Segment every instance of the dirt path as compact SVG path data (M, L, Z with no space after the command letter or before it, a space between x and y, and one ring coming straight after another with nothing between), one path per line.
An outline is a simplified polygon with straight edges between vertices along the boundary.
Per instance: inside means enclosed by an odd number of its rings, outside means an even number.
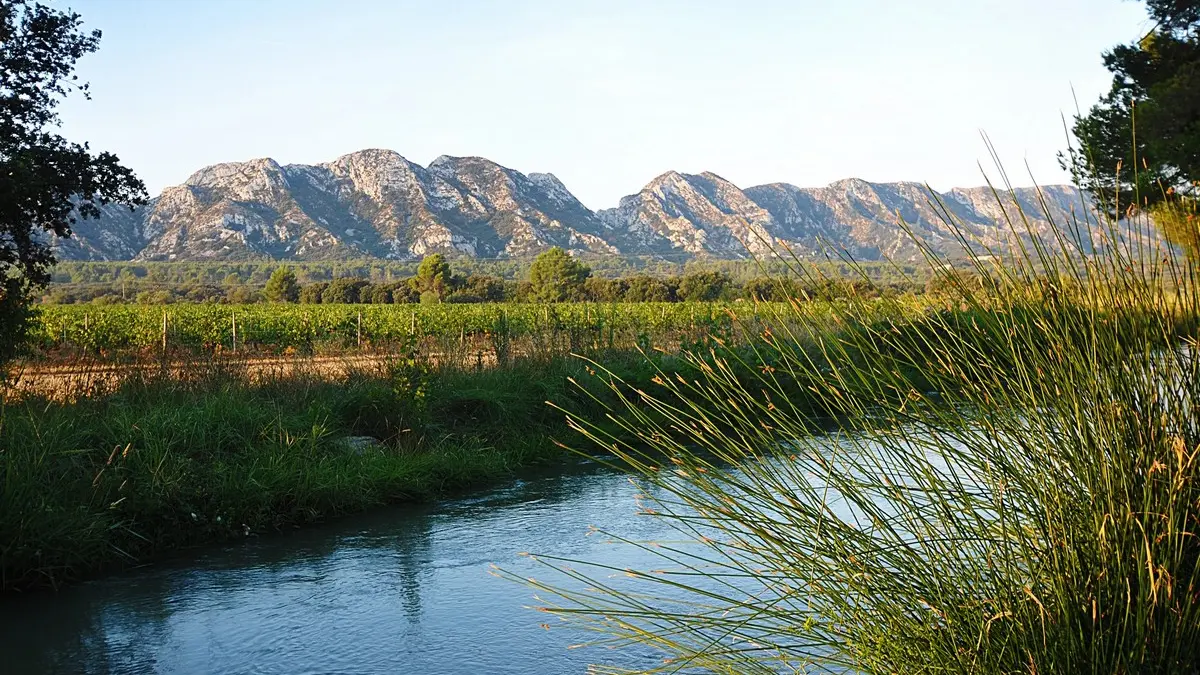
M35 396L59 400L68 400L100 394L110 391L124 381L136 377L156 378L165 376L182 380L211 373L233 374L253 382L268 377L286 377L303 375L334 379L356 371L382 370L397 357L390 354L350 354L330 356L284 356L206 359L120 363L98 361L63 364L26 363L17 365L9 371L2 393L4 400L14 400Z

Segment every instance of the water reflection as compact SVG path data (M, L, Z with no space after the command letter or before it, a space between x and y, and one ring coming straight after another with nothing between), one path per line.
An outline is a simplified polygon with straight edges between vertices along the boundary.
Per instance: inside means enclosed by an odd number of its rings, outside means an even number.
M633 486L622 476L592 468L575 473L531 480L479 497L426 508L394 508L286 534L255 539L65 590L0 602L0 648L6 673L304 673L308 672L517 673L586 673L586 663L630 657L626 654L565 649L582 637L558 626L548 631L538 625L543 617L524 608L532 602L530 589L488 575L490 562L520 573L536 570L517 553L527 550L636 566L638 552L615 548L585 535L590 524L649 540L662 532L662 523L634 516Z

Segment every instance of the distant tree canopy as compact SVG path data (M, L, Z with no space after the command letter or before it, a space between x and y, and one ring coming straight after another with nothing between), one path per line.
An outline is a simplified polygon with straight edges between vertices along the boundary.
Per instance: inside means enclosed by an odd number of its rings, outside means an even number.
M351 277L341 277L330 282L324 289L321 295L321 303L326 304L356 304L361 302L361 290L369 283L365 280ZM370 298L368 294L368 303Z
M544 302L563 302L581 299L583 295L584 285L591 272L589 267L571 256L561 248L554 247L537 256L530 268L530 281L532 288L538 299Z
M299 301L304 304L320 304L323 298L324 292L328 285L326 282L316 282L302 287L299 294Z
M646 275L636 275L623 280L625 285L624 300L628 302L670 302L676 300L676 290L679 284L678 280L672 280Z
M1104 53L1105 66L1114 76L1110 91L1086 113L1076 117L1073 131L1081 146L1060 155L1061 164L1072 171L1074 179L1114 216L1119 217L1134 209L1152 207L1181 199L1195 200L1200 172L1200 0L1144 0L1154 27L1138 42L1117 46Z
M0 0L0 176L4 177L0 184L0 361L12 355L27 331L27 310L32 291L48 283L54 260L51 235L69 237L76 218L99 217L101 205L114 202L133 205L146 200L144 185L110 153L92 154L86 145L72 143L52 131L60 124L55 108L71 91L88 97L87 86L73 74L78 58L99 49L100 31L84 32L79 15L25 0Z
M416 275L412 280L413 289L420 295L422 303L439 302L449 293L453 279L451 267L443 254L434 254L424 258L418 268Z
M702 271L686 274L680 281L677 292L680 300L687 301L714 301L722 298L732 285L732 279L725 273L718 271Z
M924 290L929 268L869 262L852 268L839 263L816 263L811 268L814 278L827 278L824 282L794 280L782 285L775 280L788 278L786 270L764 270L774 277L755 276L765 272L757 263L742 261L698 261L685 265L647 262L629 267L626 261L602 258L585 261L573 258L589 267L605 269L608 274L588 276L572 300L598 302L675 301L710 299L785 299L796 297L827 299L865 293L864 275L879 287L895 293L915 293ZM296 278L298 302L309 304L355 302L377 304L418 303L426 287L426 302L468 303L487 302L540 302L542 298L527 277L531 266L528 260L485 261L436 258L426 266L432 272L418 279L419 261L290 261L283 265ZM53 304L143 302L234 303L276 299L276 288L286 288L291 285L279 279L281 263L268 261L140 262L62 262L54 270L54 280L41 301ZM341 278L336 292L325 294L330 284ZM357 288L357 294L347 292L350 284Z
M289 267L280 266L272 275L264 287L263 294L266 299L271 302L280 302L295 303L299 298L300 288L295 274Z

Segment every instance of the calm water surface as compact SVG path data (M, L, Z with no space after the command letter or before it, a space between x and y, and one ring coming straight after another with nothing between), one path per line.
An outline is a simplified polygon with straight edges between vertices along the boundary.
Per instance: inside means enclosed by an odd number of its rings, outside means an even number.
M364 673L529 674L586 673L588 663L643 665L654 655L597 648L566 649L587 636L563 626L540 627L550 617L526 608L536 603L530 588L489 575L492 562L523 576L554 577L545 568L517 555L524 550L638 567L639 553L587 535L589 524L644 540L666 535L661 522L635 515L634 488L623 475L597 470L529 480L481 496L424 507L394 507L286 534L261 537L67 589L59 593L0 600L0 673Z

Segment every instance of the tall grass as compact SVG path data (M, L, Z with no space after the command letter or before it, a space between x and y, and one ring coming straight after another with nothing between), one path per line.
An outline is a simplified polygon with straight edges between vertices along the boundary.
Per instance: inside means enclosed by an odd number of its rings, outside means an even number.
M997 191L1017 252L998 266L983 247L962 238L975 278L938 266L944 305L914 321L894 321L859 302L836 307L832 323L798 302L748 340L749 347L692 354L695 377L659 376L654 387L612 385L623 402L607 412L622 428L618 434L580 414L571 419L594 448L614 455L646 485L643 513L669 522L680 534L678 542L631 542L662 558L659 569L617 570L582 562L541 558L562 574L534 583L547 611L601 633L598 643L652 646L664 658L639 672L1098 673L1196 673L1200 667L1200 375L1195 332L1200 313L1194 263L1164 245L1143 218L1119 223L1096 219L1082 204L1077 219L1041 234L1003 191ZM798 389L810 394L804 406L794 404ZM833 432L811 433L832 420ZM964 233L946 208L947 223Z
M563 461L566 457L551 439L569 432L561 415L545 407L544 400L574 397L565 380L584 375L584 364L561 358L548 361L522 360L482 371L430 366L407 358L334 377L323 371L293 371L251 379L218 364L205 371L138 373L105 394L49 400L30 397L0 402L0 593L56 587L112 569L151 561L177 549L268 532L392 502L422 500L499 481L529 466ZM625 377L640 382L654 375L642 359L610 355Z

